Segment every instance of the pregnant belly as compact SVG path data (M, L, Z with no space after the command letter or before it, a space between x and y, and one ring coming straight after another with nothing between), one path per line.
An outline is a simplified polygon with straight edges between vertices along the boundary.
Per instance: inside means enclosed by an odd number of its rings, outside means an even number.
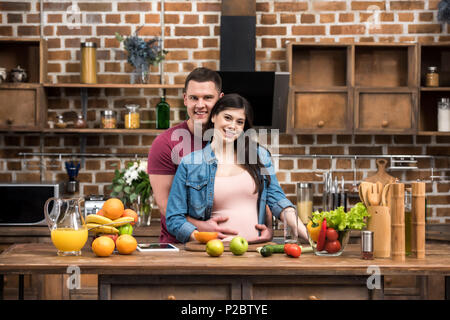
M220 223L220 227L226 228L238 232L238 235L244 237L248 241L255 240L258 236L258 229L255 228L255 225L258 224L256 210L253 209L251 212L244 210L239 210L239 212L228 210L222 210L211 213L213 217L221 216L222 217L228 217L228 220ZM230 241L236 234L223 239L223 241Z

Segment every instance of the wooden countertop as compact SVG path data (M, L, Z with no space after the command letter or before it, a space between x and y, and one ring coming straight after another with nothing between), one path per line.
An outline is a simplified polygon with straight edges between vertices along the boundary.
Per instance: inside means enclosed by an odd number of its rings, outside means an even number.
M426 246L426 259L420 260L413 258L406 258L406 262L395 262L389 259L361 260L360 255L360 245L349 245L340 257L322 257L316 256L312 253L304 254L298 259L290 258L283 254L277 254L264 258L256 252L248 252L241 256L234 256L231 252L226 252L220 257L210 257L204 252L185 251L180 244L180 252L168 253L147 253L135 252L131 255L124 255L114 254L110 257L102 258L96 257L87 245L83 248L82 256L76 257L60 257L56 255L56 250L52 244L48 243L15 244L0 254L0 273L7 274L61 274L67 272L67 267L73 265L80 267L82 273L100 274L147 275L290 275L369 275L366 269L370 266L379 266L382 275L408 274L423 275L450 275L450 244L432 243Z

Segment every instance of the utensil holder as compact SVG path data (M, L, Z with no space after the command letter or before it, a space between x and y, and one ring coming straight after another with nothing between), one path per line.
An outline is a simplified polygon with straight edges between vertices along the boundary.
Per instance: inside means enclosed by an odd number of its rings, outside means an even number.
M373 253L375 258L389 258L391 255L391 217L389 207L383 206L369 206L368 209L370 216L367 227L368 230L373 232Z
M421 259L425 259L425 241L426 243L425 234L425 196L426 190L424 182L412 182L412 212L411 210L412 217L411 240L411 250L412 254L416 256L416 258Z

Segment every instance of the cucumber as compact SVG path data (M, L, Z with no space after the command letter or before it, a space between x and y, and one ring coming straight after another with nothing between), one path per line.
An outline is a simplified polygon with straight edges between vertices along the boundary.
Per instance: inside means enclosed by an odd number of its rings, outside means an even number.
M272 253L284 253L284 245L266 245L263 247L268 247L271 251L272 249Z
M260 251L259 251L262 256L265 257L271 256L274 253L284 253L284 245L266 245L262 247Z

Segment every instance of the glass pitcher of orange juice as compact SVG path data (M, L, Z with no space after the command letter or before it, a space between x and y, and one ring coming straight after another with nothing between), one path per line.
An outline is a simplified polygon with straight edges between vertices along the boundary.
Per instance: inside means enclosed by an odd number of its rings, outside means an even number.
M81 211L81 202L85 199L81 198L72 198L68 199L64 198L50 198L45 202L44 210L47 222L51 232L51 239L54 245L58 250L57 254L60 256L77 255L75 256L81 255L81 250L85 244L88 238L88 229L87 229L84 217ZM50 206L51 202L54 205ZM49 212L49 207L51 208Z

